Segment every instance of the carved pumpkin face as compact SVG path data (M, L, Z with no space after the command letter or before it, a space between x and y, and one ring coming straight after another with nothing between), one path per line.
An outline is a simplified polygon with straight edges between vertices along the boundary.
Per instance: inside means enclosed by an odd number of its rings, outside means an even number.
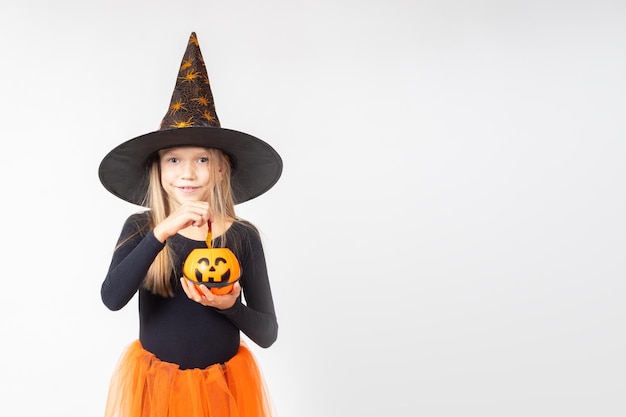
M232 286L240 277L241 270L239 262L232 251L227 248L197 248L191 251L184 263L183 268L183 274L189 280L199 285L206 285L214 294L227 294L232 290Z

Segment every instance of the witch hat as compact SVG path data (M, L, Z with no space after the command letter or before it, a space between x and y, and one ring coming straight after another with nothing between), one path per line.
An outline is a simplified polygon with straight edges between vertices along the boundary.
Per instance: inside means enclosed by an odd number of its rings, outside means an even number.
M159 130L151 132L129 140L117 146L106 155L99 166L99 179L107 190L121 199L137 205L143 205L148 187L148 163L157 152L162 149L181 146L195 146L220 149L230 157L232 167L231 182L236 204L250 200L268 191L280 178L282 171L282 160L279 155L269 144L249 134L234 130L222 128L215 109L215 105L206 68L195 32L192 31L180 67L170 105L161 123Z

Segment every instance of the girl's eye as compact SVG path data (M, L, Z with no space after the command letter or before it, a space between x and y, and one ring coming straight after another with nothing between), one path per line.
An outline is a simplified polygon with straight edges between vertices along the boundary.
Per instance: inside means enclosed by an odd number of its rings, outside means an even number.
M178 158L172 157L171 157L166 160L171 163L176 163L178 162Z
M203 157L199 159L199 162L202 163L208 163L209 159L207 157Z

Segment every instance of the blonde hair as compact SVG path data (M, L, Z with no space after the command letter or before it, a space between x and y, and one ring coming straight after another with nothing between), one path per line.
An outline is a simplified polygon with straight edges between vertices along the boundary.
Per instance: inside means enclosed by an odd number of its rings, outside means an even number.
M209 200L215 218L227 221L237 221L234 206L234 199L231 184L231 165L230 160L226 154L218 149L208 148L211 189ZM175 268L173 251L166 241L165 247L156 257L149 269L143 284L145 288L153 293L165 296L173 296L173 284L171 278ZM150 217L149 228L152 229L170 214L172 209L161 183L160 159L157 155L149 164L149 182L144 206L150 208ZM225 246L225 234L220 241L220 246Z

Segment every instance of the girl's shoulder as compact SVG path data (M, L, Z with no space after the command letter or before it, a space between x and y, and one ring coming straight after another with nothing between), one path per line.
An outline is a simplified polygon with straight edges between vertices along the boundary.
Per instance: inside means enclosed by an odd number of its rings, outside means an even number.
M140 232L147 229L150 223L150 213L149 209L144 211L138 212L132 214L126 219L125 223L124 228L128 230L133 230L136 232Z
M150 218L150 210L143 210L145 211L136 212L132 214L127 218L127 222L145 223L149 222Z
M248 253L257 250L257 248L262 245L261 240L260 233L256 226L249 221L238 218L232 223L225 236L225 240L220 241L219 244L223 244L232 249L238 251L240 250Z
M238 218L236 221L234 221L230 229L235 233L241 236L242 235L248 237L248 238L253 237L260 238L260 233L258 229L254 224L247 220Z

